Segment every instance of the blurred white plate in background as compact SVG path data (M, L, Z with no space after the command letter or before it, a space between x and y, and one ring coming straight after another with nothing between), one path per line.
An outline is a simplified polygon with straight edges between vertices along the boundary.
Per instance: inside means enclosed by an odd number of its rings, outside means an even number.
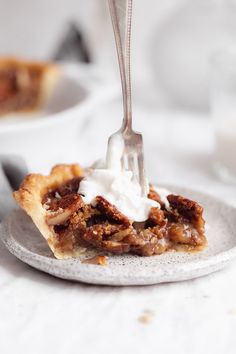
M29 125L43 124L53 119L63 118L65 113L69 113L74 109L81 109L84 107L85 103L90 105L99 100L104 96L104 91L100 88L107 89L106 93L111 92L111 88L107 88L103 80L102 75L95 66L78 63L60 63L59 65L61 72L61 76L50 98L44 107L36 113L16 113L0 117L0 133L14 129L19 129L28 128Z
M0 119L0 154L21 155L29 165L30 169L36 168L44 162L50 164L56 161L61 162L67 158L68 163L71 155L71 150L79 149L79 141L82 133L83 127L91 114L95 113L97 107L111 98L116 96L118 88L104 81L102 75L96 67L90 65L61 63L62 76L53 94L44 109L33 115L15 114L8 117Z

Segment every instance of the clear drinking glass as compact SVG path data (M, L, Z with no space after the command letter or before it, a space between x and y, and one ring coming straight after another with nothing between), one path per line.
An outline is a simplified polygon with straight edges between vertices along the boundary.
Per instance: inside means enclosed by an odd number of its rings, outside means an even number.
M226 50L215 53L212 57L211 64L211 107L215 136L215 148L214 159L215 169L217 173L225 182L236 183L236 48L234 49Z

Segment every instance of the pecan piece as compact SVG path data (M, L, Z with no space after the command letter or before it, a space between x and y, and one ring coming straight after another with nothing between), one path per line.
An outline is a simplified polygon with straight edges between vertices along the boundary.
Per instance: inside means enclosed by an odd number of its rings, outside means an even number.
M84 204L84 203L80 195L74 194L70 195L68 195L60 199L58 199L54 206L55 210L56 211L52 210L52 211L47 213L47 218L46 216L47 224L50 225L59 225L65 223L74 212L81 208Z
M98 255L88 259L85 259L81 262L84 264L89 264L105 266L107 265L107 260L106 256L102 255Z
M129 219L118 210L115 206L110 203L104 198L101 196L97 196L96 199L96 206L99 211L103 214L105 214L109 221L115 222L119 224L123 224L129 227L130 223Z
M58 193L62 196L64 196L73 193L78 193L80 183L83 178L84 177L76 177L70 180L69 181L58 188Z
M107 222L106 222L102 224L97 224L86 228L86 230L83 236L84 239L88 242L94 244L101 243L102 240L108 238L123 229L124 229L124 225L114 225Z
M156 226L157 225L162 226L166 225L167 221L165 217L164 212L162 210L155 207L152 207L149 213L149 216L145 226L148 227Z
M199 233L200 234L204 234L204 230L205 222L202 216L203 212L203 207L201 206L196 202L188 199L181 196L175 195L169 195L167 198L170 204L170 206L177 218L180 216L187 220L188 221L196 228Z

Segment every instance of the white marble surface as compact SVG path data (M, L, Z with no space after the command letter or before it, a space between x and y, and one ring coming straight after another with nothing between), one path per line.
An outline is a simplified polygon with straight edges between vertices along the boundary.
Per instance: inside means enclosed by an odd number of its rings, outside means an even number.
M63 281L39 272L22 263L11 255L0 244L0 350L2 354L20 353L31 354L45 353L70 354L86 353L97 354L111 353L116 354L121 353L210 354L234 354L236 350L236 262L222 271L206 277L184 282L144 287L133 287L117 288L92 286ZM152 180L188 186L211 193L236 204L236 187L225 185L218 181L212 171L212 140L210 123L207 117L185 113L168 113L152 111L136 106L134 113L136 120L136 128L143 131L146 145L146 165ZM87 164L105 154L106 140L112 131L119 126L121 111L118 101L96 110L83 127L83 134L78 134L78 141L68 147L61 145L61 160L76 161ZM43 162L36 161L29 169L48 171L49 165L46 158ZM144 324L140 319L146 311L150 311L149 322Z

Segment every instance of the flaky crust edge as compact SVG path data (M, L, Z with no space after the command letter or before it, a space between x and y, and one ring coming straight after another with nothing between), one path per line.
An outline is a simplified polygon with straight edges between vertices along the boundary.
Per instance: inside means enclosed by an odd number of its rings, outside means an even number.
M46 216L47 212L42 203L42 197L51 189L57 188L57 187L75 177L80 177L84 175L83 169L77 164L73 164L69 165L65 164L61 164L53 167L49 175L47 176L39 174L30 174L25 177L18 191L14 191L13 195L16 201L19 205L31 218L45 239L56 258L61 259L69 258L73 256L73 254L63 254L56 246L56 235L52 228L46 222Z

